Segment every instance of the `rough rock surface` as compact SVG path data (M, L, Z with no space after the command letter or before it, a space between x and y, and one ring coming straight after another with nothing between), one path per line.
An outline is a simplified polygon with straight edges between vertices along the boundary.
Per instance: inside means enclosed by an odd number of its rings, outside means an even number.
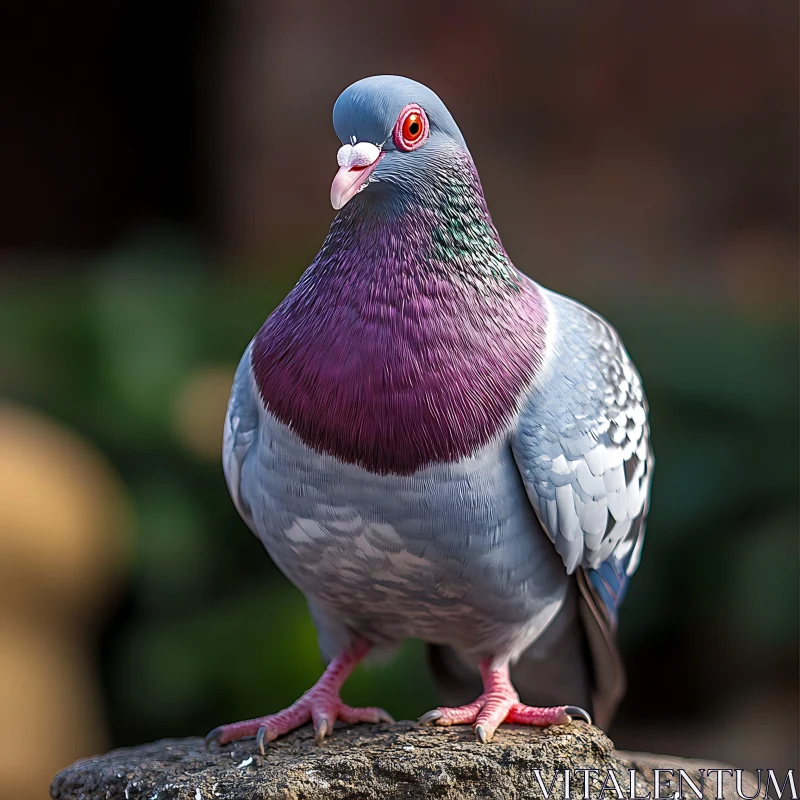
M165 740L79 761L57 774L50 791L54 800L261 800L276 798L283 800L409 798L540 798L546 796L535 775L537 769L547 792L556 772L551 799L565 797L563 770L571 770L571 797L584 797L584 773L575 770L596 769L598 773L589 773L589 797L619 797L607 774L613 769L624 797L630 797L630 769L637 769L636 788L638 797L657 796L654 790L654 768L674 770L672 788L662 782L661 797L675 793L679 768L697 783L699 771L720 766L670 757L617 752L602 731L579 722L542 730L503 725L491 743L480 745L469 727L415 728L411 722L337 727L333 737L318 745L308 726L269 745L263 758L252 740L206 751L202 739ZM716 795L716 774L706 781L703 797L712 798ZM723 797L736 797L734 778L726 775ZM743 788L746 795L755 794L755 778L745 773ZM684 797L697 797L686 784Z

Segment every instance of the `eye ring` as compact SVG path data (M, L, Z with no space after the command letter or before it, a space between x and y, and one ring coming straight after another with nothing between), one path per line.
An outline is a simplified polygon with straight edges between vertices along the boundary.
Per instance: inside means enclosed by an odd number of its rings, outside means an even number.
M410 152L420 147L427 139L429 132L429 122L424 110L418 104L408 104L401 111L395 124L393 132L393 139L396 146L401 151Z

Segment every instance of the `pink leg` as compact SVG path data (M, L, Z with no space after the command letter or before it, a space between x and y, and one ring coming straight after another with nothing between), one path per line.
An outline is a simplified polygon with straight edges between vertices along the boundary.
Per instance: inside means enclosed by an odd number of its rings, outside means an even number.
M498 726L503 722L532 725L542 727L570 722L573 716L582 717L591 724L591 718L585 710L575 706L563 706L544 708L526 706L519 702L519 697L510 680L508 664L492 670L490 658L479 664L485 690L476 701L467 705L453 708L441 707L428 712L419 719L420 724L434 723L441 726L460 724L473 724L478 741L485 742L491 740Z
M317 740L321 740L332 732L336 718L350 724L361 722L392 722L392 718L382 709L373 707L355 708L344 704L339 697L340 689L357 664L361 661L370 649L369 643L359 639L352 647L332 660L316 684L302 695L294 704L274 714L246 721L220 726L211 731L206 738L207 745L214 741L223 744L255 735L260 751L264 755L264 744L312 720Z

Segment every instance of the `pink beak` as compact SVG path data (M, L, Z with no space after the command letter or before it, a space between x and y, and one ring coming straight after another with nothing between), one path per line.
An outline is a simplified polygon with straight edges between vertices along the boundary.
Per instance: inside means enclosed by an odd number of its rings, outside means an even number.
M340 209L367 184L370 176L377 166L383 155L375 146L364 147L357 145L359 149L355 154L349 146L345 145L340 151L339 161L340 167L333 181L331 188L331 204L336 211Z

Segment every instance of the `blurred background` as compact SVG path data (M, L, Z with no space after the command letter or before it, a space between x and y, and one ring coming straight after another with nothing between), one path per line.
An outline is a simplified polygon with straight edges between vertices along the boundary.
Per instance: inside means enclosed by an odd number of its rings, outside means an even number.
M330 120L333 101L349 83L368 74L399 73L424 81L442 95L468 139L498 228L515 263L542 283L592 305L616 324L642 373L651 403L657 469L644 559L622 612L620 634L631 686L611 734L618 746L784 770L798 765L798 12L796 2L742 0L495 3L372 4L368 7L322 2L99 0L40 0L4 9L0 32L0 266L0 796L44 798L53 772L82 755L162 737L201 734L220 723L267 713L292 702L320 673L315 633L301 595L282 577L233 510L219 464L222 419L235 364L250 338L312 259L333 217L328 198L338 145ZM393 661L360 670L344 691L349 702L384 705L395 717L412 718L436 704L420 644L411 642Z

